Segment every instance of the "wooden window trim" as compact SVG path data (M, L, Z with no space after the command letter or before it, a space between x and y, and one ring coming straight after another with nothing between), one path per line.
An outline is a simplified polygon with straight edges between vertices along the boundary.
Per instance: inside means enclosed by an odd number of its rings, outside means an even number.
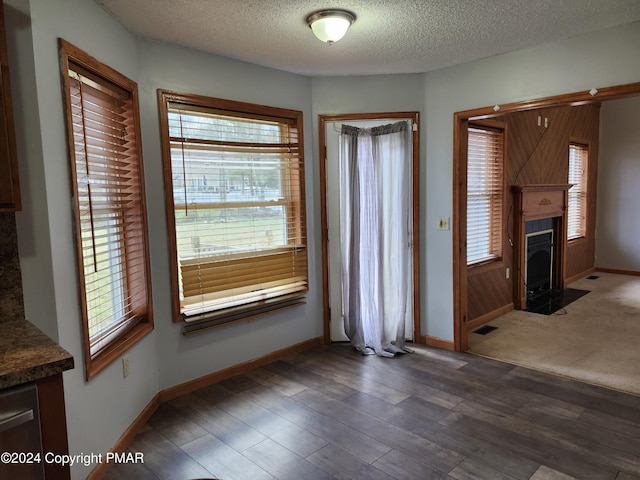
M208 330L214 327L266 314L304 303L302 297L308 292L308 258L306 228L306 211L305 202L303 120L301 111L273 107L199 95L181 93L159 89L158 96L164 174L166 215L169 234L169 250L172 297L172 316L174 322L185 322L185 334ZM200 320L191 320L187 323L181 306L179 277L182 270L178 264L175 214L176 204L173 192L173 178L171 164L171 138L169 134L169 112L172 105L183 105L190 111L217 114L236 115L241 118L270 121L276 120L281 124L297 129L297 153L299 160L298 168L295 173L299 189L291 196L291 203L288 207L293 213L287 217L299 219L299 223L295 223L292 236L302 238L305 254L304 281L306 285L304 289L290 295L283 294L273 299L236 305L223 309L203 312ZM216 144L220 142L212 141L208 143Z
M147 220L146 211L138 94L137 84L112 68L103 64L93 57L65 40L59 39L60 48L70 168L70 178L74 201L75 241L80 290L86 381L90 380L153 330L154 326L151 287ZM126 122L133 128L126 134L128 146L131 138L135 146L132 153L121 156L123 163L134 168L133 179L130 184L136 198L133 209L135 217L128 216L128 221L123 221L118 228L123 242L121 257L125 272L123 276L127 298L135 297L134 304L126 318L126 326L105 340L106 345L92 355L89 328L89 318L86 291L80 212L78 205L79 193L76 166L76 144L74 140L74 126L72 114L70 68L77 69L82 76L99 83L104 83L114 87L117 92L128 96L127 106L131 115L126 117ZM133 266L130 250L134 245L143 258Z

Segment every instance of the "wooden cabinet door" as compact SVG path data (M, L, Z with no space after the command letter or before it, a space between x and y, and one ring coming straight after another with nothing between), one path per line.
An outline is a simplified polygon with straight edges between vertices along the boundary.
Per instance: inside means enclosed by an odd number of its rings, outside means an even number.
M0 77L0 211L15 211L21 209L15 134L10 86L8 59L4 18L3 4L0 0L0 64L1 68Z

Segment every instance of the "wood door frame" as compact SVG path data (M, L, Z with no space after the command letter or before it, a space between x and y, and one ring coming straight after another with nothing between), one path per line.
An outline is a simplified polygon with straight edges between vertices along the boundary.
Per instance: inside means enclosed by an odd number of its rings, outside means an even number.
M640 82L616 86L598 88L596 92L584 91L501 105L478 108L454 113L453 188L452 234L453 250L453 289L454 351L466 351L468 347L468 337L467 318L468 314L467 293L466 236L466 189L467 127L469 119L488 119L506 114L559 106L576 106L640 95Z
M412 222L413 294L413 343L425 343L423 338L420 334L420 280L419 199L419 162L420 155L419 144L419 112L413 112L398 112L318 115L318 132L320 179L321 226L322 240L323 307L324 343L328 345L331 341L330 334L329 274L328 269L328 220L327 216L326 167L327 150L325 133L327 123L336 122L386 119L411 119L414 125L418 125L412 131L412 201L413 205Z

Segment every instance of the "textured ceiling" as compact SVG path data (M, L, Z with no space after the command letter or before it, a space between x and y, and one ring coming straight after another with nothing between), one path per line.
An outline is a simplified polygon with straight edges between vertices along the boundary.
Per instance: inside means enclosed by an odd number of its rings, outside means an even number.
M537 45L640 20L640 0L307 0L95 0L131 31L140 36L167 42L300 74L314 76L425 72L460 63ZM315 38L305 22L307 14L322 8L344 8L356 13L357 20L344 38L331 47Z

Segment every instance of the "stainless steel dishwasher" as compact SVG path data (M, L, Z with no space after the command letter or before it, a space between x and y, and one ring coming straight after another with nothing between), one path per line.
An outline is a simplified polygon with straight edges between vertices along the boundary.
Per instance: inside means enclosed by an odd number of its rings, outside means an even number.
M0 392L0 454L3 458L0 462L0 478L13 479L28 479L33 480L44 479L44 456L42 450L42 446L38 408L38 399L36 385L32 383L7 389Z

